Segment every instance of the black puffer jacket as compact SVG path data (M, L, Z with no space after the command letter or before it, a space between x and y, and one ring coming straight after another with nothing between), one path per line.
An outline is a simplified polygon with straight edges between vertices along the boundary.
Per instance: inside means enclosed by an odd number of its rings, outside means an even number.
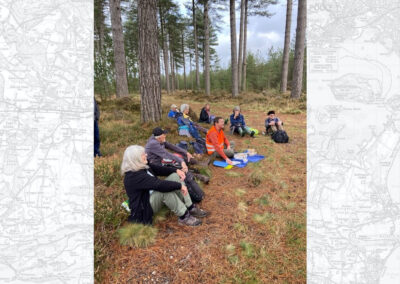
M152 224L153 211L150 204L150 196L149 191L151 190L163 192L168 192L181 189L181 184L177 182L162 180L159 179L155 176L167 176L173 173L178 169L149 164L150 168L137 171L130 171L125 173L124 184L129 200L129 207L131 211L131 214L128 219L131 222L146 224Z
M210 123L210 119L209 115L205 109L205 107L204 107L201 109L199 121L201 123Z

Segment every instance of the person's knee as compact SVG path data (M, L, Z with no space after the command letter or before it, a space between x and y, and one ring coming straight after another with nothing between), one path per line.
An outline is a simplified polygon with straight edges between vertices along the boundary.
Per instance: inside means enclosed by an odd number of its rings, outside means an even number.
M181 181L179 175L177 173L173 173L169 175L166 179L166 180L173 181L181 183Z

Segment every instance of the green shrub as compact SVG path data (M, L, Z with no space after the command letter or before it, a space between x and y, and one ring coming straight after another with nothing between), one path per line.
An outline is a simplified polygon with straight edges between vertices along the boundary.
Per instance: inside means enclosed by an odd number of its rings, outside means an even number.
M118 230L120 244L125 245L131 247L137 247L141 248L146 247L154 243L157 233L157 229L154 227L141 224L129 224Z

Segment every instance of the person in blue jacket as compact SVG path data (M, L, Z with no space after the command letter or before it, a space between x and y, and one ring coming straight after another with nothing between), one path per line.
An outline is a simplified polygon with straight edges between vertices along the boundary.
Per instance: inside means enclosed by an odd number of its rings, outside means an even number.
M237 133L241 136L243 137L246 133L250 135L252 137L254 137L255 132L250 130L250 128L246 125L244 117L241 113L240 108L239 106L235 106L233 110L233 112L230 116L230 121L231 125L230 128L232 133Z
M177 118L177 112L178 114L177 106L174 104L172 104L170 108L170 110L168 114L168 118Z

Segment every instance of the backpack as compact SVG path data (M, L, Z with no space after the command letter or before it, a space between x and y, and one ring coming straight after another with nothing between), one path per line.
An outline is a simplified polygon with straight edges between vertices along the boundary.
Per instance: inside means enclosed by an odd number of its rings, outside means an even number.
M206 146L206 142L205 138L200 137L196 139L196 142L201 144L205 146Z
M187 151L188 149L188 143L185 141L181 141L177 144L175 145Z
M180 164L177 162L173 160L169 159L162 159L161 164L161 166L168 167L172 167L180 169L182 168Z
M197 141L195 142L190 142L195 152L195 153L200 154L204 154L206 152L206 148L204 144L200 143Z
M274 141L274 142L279 143L288 143L289 139L288 135L287 135L286 131L282 130L277 130L279 131L274 132L271 137Z

